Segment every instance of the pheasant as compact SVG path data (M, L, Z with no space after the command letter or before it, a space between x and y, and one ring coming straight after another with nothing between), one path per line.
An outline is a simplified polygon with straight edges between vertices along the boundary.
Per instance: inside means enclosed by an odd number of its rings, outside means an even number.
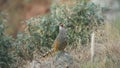
M63 25L64 24L60 24L59 27L59 32L53 44L53 48L45 54L39 58L41 58L44 57L55 52L60 51L64 51L64 50L67 45L67 31Z

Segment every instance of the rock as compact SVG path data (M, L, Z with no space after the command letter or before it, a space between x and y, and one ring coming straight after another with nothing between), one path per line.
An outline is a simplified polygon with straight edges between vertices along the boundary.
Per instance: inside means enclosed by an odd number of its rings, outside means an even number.
M36 61L38 60L33 60L30 65L31 68L74 68L70 66L73 64L73 58L69 53L64 51L61 51L59 52L53 57L51 57L43 61L44 60Z
M55 67L60 68L70 68L70 65L73 64L73 59L71 55L70 57L70 54L66 52L58 52L58 53L55 57L53 62L54 62Z

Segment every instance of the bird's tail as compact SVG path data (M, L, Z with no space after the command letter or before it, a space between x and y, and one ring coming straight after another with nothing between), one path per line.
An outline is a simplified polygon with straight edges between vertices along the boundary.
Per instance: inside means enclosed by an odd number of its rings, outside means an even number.
M39 57L42 58L53 54L51 53L54 53L54 49L52 49L50 50L41 56Z

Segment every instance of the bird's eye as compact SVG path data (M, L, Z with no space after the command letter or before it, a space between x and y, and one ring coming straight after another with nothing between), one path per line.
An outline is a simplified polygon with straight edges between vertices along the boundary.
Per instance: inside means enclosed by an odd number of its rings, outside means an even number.
M60 25L61 27L65 27L64 26L61 22Z

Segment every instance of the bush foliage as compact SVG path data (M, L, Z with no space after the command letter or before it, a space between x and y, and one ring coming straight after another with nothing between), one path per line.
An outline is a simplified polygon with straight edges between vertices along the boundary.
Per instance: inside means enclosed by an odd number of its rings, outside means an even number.
M75 6L61 5L55 5L57 4L52 5L51 9L51 13L43 17L31 18L31 19L27 21L28 25L28 28L31 36L35 36L34 37L38 43L39 45L44 46L49 46L47 47L51 46L55 38L58 33L58 29L59 23L61 23L65 24L66 27L68 31L68 40L69 38L68 43L71 45L74 41L78 40L82 40L81 41L82 44L86 44L89 40L89 36L91 32L96 30L97 29L96 27L100 26L103 20L103 18L101 14L100 14L101 12L100 7L96 6L95 4L91 2L87 2L83 1L84 2L79 2L74 5Z
M1 68L8 68L11 66L9 65L15 62L14 52L12 51L11 51L13 43L13 39L10 37L5 35L4 31L6 27L5 26L3 22L4 22L2 18L2 16L0 16L0 64ZM1 14L1 13L0 12L0 14Z

